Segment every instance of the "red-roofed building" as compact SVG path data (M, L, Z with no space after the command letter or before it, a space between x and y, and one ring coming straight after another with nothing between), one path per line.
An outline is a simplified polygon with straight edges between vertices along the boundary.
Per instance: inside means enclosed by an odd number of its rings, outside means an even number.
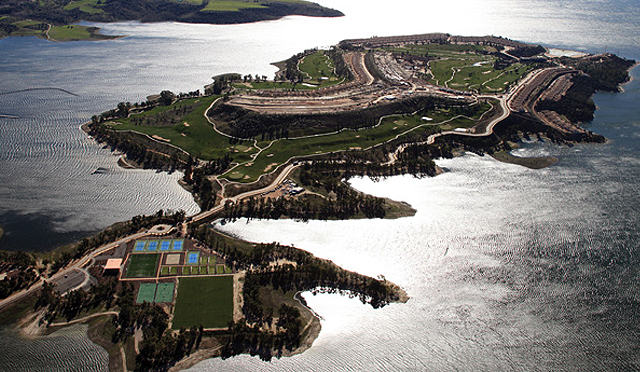
M121 265L123 260L124 259L108 259L104 267L104 269L103 273L106 275L115 275L119 274Z

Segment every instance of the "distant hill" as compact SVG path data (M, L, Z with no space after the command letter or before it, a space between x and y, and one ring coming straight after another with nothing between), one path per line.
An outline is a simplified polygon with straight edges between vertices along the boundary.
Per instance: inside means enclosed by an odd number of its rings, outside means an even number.
M3 0L0 4L0 37L29 35L44 36L50 26L68 25L82 21L107 22L138 20L144 22L154 22L175 21L189 23L229 24L244 23L276 19L290 15L297 15L319 17L333 17L344 16L340 11L323 7L315 3L298 0L33 0L29 1L19 0Z

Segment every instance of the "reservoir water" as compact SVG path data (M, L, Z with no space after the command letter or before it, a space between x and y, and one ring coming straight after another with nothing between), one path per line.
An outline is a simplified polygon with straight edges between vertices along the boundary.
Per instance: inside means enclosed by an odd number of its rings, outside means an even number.
M305 295L310 306L323 317L323 329L313 348L300 355L268 363L247 356L201 362L191 370L357 371L362 370L565 371L640 370L639 288L640 132L640 85L637 80L626 85L624 94L599 94L594 98L599 109L589 129L610 139L608 144L567 147L531 142L515 154L550 154L560 158L558 165L535 171L472 155L437 162L449 172L431 179L396 177L376 183L364 178L350 181L359 190L408 202L419 211L415 217L397 220L347 221L298 223L291 221L244 221L224 226L224 230L253 241L274 241L299 246L351 270L374 276L381 274L406 289L412 300L376 310L338 295ZM200 88L214 75L225 72L272 75L276 68L268 65L307 48L332 45L344 38L435 32L469 35L493 34L557 47L594 52L612 52L640 60L640 11L632 0L574 1L540 0L430 1L400 0L395 2L327 0L321 4L342 10L347 16L337 19L290 17L278 21L229 26L122 23L103 25L106 33L131 36L115 41L56 43L30 38L0 39L0 226L6 230L0 249L50 249L134 215L164 208L198 210L191 197L175 183L180 175L119 169L117 158L81 133L77 127L92 115L115 106L119 101L138 101L161 90L188 91ZM67 352L93 365L82 370L105 370L107 359L84 349ZM17 367L14 352L0 353L0 370L41 370L39 362ZM28 341L15 348L29 348L29 355L50 355L49 345ZM63 357L45 359L49 371L70 371ZM18 336L10 328L0 334L4 342ZM17 344L3 342L3 351ZM91 174L99 166L107 172Z

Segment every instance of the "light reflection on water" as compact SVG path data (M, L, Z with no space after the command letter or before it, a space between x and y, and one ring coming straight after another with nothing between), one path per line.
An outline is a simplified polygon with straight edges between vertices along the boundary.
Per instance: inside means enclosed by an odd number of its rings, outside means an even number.
M637 368L636 343L637 292L630 284L637 280L637 272L619 272L639 263L627 250L637 250L638 232L625 229L638 221L638 212L631 210L617 216L610 203L619 203L620 189L603 193L601 187L615 180L618 171L599 161L588 173L579 167L582 152L598 152L607 160L606 148L561 148L542 145L563 159L558 165L536 171L472 155L437 162L450 171L433 179L414 179L406 175L375 183L368 179L355 179L350 182L361 191L409 202L418 212L415 217L396 220L308 222L278 221L241 221L220 227L224 231L250 240L273 241L300 246L345 268L374 276L381 274L406 289L412 300L376 310L337 295L305 296L309 303L324 319L324 328L316 345L319 350L266 365L245 356L229 361L210 360L191 369L195 371L224 368L235 370L433 370L492 371L499 370L604 370Z
M415 217L397 220L318 222L265 221L227 225L226 230L253 240L292 243L351 270L374 276L382 274L408 291L411 301L375 310L347 298L329 295L306 296L309 304L325 319L319 339L305 354L268 363L244 355L227 361L209 360L194 367L193 371L222 370L360 371L371 370L495 371L500 370L640 370L638 351L638 224L639 168L637 102L640 95L640 84L634 81L623 95L597 95L597 121L588 129L612 139L607 145L582 145L570 148L538 143L525 146L521 153L558 156L561 162L547 169L534 171L471 155L438 162L450 172L430 180L399 176L379 183L358 179L350 181L360 190L409 202L419 211ZM80 123L122 101L138 101L161 90L188 91L200 88L214 75L226 72L272 75L276 68L268 64L310 47L331 45L345 38L432 32L472 35L492 34L571 49L618 52L630 58L640 58L640 11L633 0L586 1L527 0L506 2L499 0L445 2L398 0L390 7L387 2L325 0L322 4L345 11L346 17L337 19L290 18L257 24L229 26L121 23L104 26L107 33L131 35L125 39L95 43L51 43L30 38L0 40L0 92L37 87L63 88L79 95L74 97L57 91L38 91L0 96L0 114L20 116L20 120L0 118L0 225L15 223L14 234L23 236L10 246L15 249L70 240L116 221L163 207L197 209L189 195L175 184L176 175L120 170L109 152L96 146L77 129ZM48 360L47 370L68 370L62 362L46 358L51 350L37 343L29 344L29 359ZM69 356L80 358L99 370L106 366L105 359L92 359L93 352L69 352ZM16 343L5 342L2 355L19 355L8 351ZM97 166L109 169L106 174L90 175ZM0 339L10 341L14 334L6 328ZM0 358L0 370L13 370L10 364ZM27 237L42 229L42 236L31 242Z

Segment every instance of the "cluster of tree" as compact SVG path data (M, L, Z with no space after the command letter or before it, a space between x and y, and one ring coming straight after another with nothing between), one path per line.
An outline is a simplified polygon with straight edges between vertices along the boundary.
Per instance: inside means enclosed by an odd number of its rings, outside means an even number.
M409 174L415 177L421 177L432 176L436 174L436 168L432 158L452 157L451 148L446 145L438 144L429 146L425 145L411 144L425 141L431 132L427 132L421 135L410 135L400 140L396 140L384 145L364 151L352 151L325 155L302 167L299 177L302 186L309 187L324 187L324 183L329 184L338 180L354 177L371 177L375 179L405 174ZM405 145L404 149L396 156L396 161L390 164L382 164L388 160L388 154L395 151L398 147Z
M243 217L261 219L277 219L283 217L305 221L313 219L319 220L336 219L346 219L361 215L367 218L384 218L386 213L384 199L360 193L348 186L339 182L331 182L325 185L336 196L327 199L314 195L304 196L297 198L261 198L257 199L251 198L247 201L241 201L233 205L227 204L220 215L226 220L233 220Z
M324 53L331 58L334 67L334 71L337 76L345 78L348 80L352 80L352 73L351 71L345 62L341 50L333 47Z
M291 57L285 61L285 67L278 77L282 80L287 80L295 84L304 82L304 76L298 68L299 61L306 55L304 51Z
M160 328L144 328L144 338L140 345L139 353L136 357L136 362L135 371L165 371L176 362L189 355L194 351L198 349L204 333L202 326L198 327L194 326L187 330L183 328L176 334L168 330L158 334ZM154 305L159 311L163 311L156 305Z
M135 216L129 221L117 223L100 232L92 237L84 238L70 249L65 250L56 257L52 264L52 274L56 272L73 260L81 258L88 252L105 244L134 233L144 228L149 228L158 224L176 224L185 220L186 213L181 210L174 212L167 212L160 210L154 214L146 216L142 215Z
M177 100L181 100L191 98L196 98L201 96L200 90L199 89L197 90L186 93L181 92L176 96Z
M88 311L102 307L106 309L112 308L115 303L116 288L118 284L117 280L113 279L111 280L102 281L97 285L92 285L90 289L86 293L83 289L74 290L63 296L55 290L55 286L45 281L41 290L35 304L35 309L45 308L43 321L49 324L53 322L56 318L62 318L69 321L78 316L81 311Z
M32 284L38 279L38 276L34 269L29 267L23 270L17 271L12 273L0 281L0 299L5 298L16 292L29 287Z
M250 82L254 81L256 82L267 81L267 76L263 75L256 74L254 75L249 74L243 76L243 82Z
M101 143L105 143L111 147L112 151L118 150L126 154L128 160L135 162L138 165L147 168L169 170L181 169L185 167L189 157L186 153L174 147L166 145L150 139L144 135L128 131L117 131L112 128L94 121L89 126L89 134L97 141Z
M546 52L546 50L543 46L539 45L522 45L511 49L508 53L516 57L530 57L538 55Z
M196 159L190 157L185 169L185 175L184 179L187 184L191 186L191 191L197 202L203 210L207 210L214 206L216 201L217 196L215 188L208 176L222 174L227 170L232 162L232 157L228 154L222 157L212 160L198 167L194 166Z
M0 251L0 265L2 265L2 271L6 271L14 269L25 269L29 267L34 266L36 262L34 256L30 253L19 251Z
M160 94L151 98L146 101L132 104L129 102L122 102L118 103L117 107L113 109L104 112L99 115L95 115L91 118L93 123L102 123L108 120L114 120L127 117L131 113L133 108L137 112L150 109L159 106L167 106L172 104L177 99L185 99L200 96L199 90L187 93L180 93L177 95L169 90L163 90Z
M221 357L226 358L244 353L248 353L253 356L258 355L262 360L269 361L275 356L280 357L284 349L291 351L298 347L301 341L301 326L300 313L297 308L282 304L278 310L279 318L276 324L277 332L267 331L259 324L250 325L244 320L233 322L229 325L229 330L230 336L221 351Z
M205 86L205 95L217 95L221 94L229 87L231 83L242 81L242 75L235 73L226 73L228 74L223 74L212 77L214 83Z
M593 86L596 90L616 92L619 90L619 85L626 82L630 79L629 70L635 63L635 61L622 58L612 54L592 56L582 58L571 58L565 57L561 59L561 63L584 72L593 80Z
M182 329L175 335L168 328L168 315L160 306L145 302L139 305L135 303L133 286L129 283L123 283L120 288L117 280L113 279L104 281L97 285L92 285L89 291L75 290L63 296L56 291L53 285L45 282L35 303L35 309L45 309L43 321L49 324L59 318L69 321L80 315L82 311L86 312L96 308L111 309L118 309L118 315L114 320L115 330L112 336L112 343L124 341L135 333L136 329L143 329L143 340L140 344L139 353L136 357L136 371L153 371L166 370L174 363L198 348L203 336L203 327L193 327L189 330Z

